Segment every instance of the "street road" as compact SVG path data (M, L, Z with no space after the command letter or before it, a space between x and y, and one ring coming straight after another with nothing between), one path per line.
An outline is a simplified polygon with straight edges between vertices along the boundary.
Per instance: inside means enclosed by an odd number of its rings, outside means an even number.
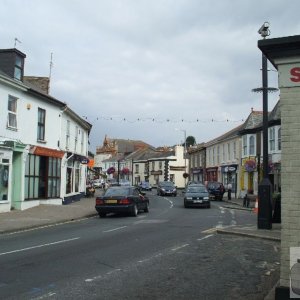
M150 204L150 213L140 213L137 217L111 216L101 219L97 217L55 226L0 236L0 299L7 299L220 299L262 299L274 283L279 267L279 244L275 242L235 236L216 234L216 228L238 224L248 226L256 223L256 216L252 212L223 208L223 202L212 202L211 209L184 209L182 194L175 197L159 197L149 192Z

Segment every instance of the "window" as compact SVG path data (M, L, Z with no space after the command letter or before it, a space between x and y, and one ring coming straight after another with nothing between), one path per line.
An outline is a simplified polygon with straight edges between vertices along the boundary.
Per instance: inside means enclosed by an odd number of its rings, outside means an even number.
M243 137L243 155L246 156L247 154L247 137L245 134Z
M78 126L75 126L75 144L74 149L75 153L77 149L78 137L78 129L79 131Z
M234 142L233 145L233 159L236 160L237 159L236 152L236 142Z
M227 157L228 159L226 160L230 160L231 158L231 154L230 143L228 143L227 146L227 150L228 156Z
M22 79L22 70L23 68L22 63L23 61L21 57L20 56L16 56L15 66L14 71L14 78L20 80Z
M43 141L45 140L45 121L46 111L44 109L38 108L38 122L37 135L37 139Z
M137 164L135 164L135 173L139 173L139 165Z
M269 129L269 143L270 151L274 151L275 149L275 128L273 127Z
M29 154L26 161L25 174L25 200L34 199L45 198L43 199L50 198L60 197L60 188L61 178L60 174L61 166L61 159L57 158L50 157L40 156Z
M255 143L254 136L250 136L249 141L249 155L255 155Z
M278 146L278 150L281 150L281 128L279 128L278 131L278 141L277 139Z
M17 129L17 98L14 97L9 95L8 102L8 120L7 125L8 127Z
M154 172L155 168L155 162L152 162L152 169Z
M66 129L66 149L69 149L70 143L70 122L71 121L67 120Z
M217 164L220 164L220 146L217 146Z
M0 184L0 201L8 201L8 197L9 179L9 164L0 163L0 173L1 177Z
M225 154L225 144L223 144L222 147L222 159L224 163L226 161Z
M159 165L159 170L163 169L162 168L162 162L160 160Z
M85 153L84 144L84 133L85 132L81 131L81 153L84 154Z

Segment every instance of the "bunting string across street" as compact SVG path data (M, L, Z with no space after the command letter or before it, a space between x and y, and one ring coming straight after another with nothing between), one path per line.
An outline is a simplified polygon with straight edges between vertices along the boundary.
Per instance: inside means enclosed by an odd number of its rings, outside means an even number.
M134 123L143 122L164 123L215 123L213 122L220 123L238 123L246 121L243 119L236 120L230 119L219 119L213 118L209 119L195 118L197 119L171 118L156 118L152 117L138 118L140 117L134 118L129 118L125 117L117 116L112 117L102 116L91 118L87 116L82 116L92 124L98 121L104 120L105 121L119 122ZM93 121L89 121L92 120L93 118Z

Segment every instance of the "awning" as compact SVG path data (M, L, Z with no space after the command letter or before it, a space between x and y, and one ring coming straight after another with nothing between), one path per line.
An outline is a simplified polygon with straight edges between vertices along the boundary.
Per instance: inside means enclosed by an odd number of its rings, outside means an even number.
M45 156L57 158L62 158L64 156L65 152L54 149L47 148L38 146L32 146L29 152L32 154L40 156Z

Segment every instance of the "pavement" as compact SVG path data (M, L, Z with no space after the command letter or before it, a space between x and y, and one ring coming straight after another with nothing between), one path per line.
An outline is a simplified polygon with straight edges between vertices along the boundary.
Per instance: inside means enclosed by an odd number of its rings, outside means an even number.
M95 197L103 192L101 189L97 189L94 197L87 197L83 198L79 201L74 202L67 205L40 205L23 211L15 210L5 213L0 213L0 234L6 234L38 228L50 226L82 219L97 216L97 212L95 210ZM270 230L257 229L257 225L249 226L245 226L235 225L224 228L217 228L217 233L222 234L229 234L261 239L265 239L280 242L281 240L281 224L272 224L272 229ZM236 209L249 211L249 213L254 213L253 209L255 205L255 199L251 201L249 207L243 207L243 199L235 198L235 197L230 200L229 201L226 196L223 199L223 207L231 209ZM274 287L264 300L275 299Z

